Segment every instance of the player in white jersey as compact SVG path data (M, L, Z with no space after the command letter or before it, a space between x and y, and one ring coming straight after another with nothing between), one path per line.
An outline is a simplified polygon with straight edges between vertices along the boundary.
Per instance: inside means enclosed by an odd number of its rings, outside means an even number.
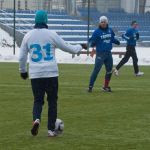
M31 130L32 135L35 136L38 134L38 130L40 125L42 109L42 107L44 103L44 97L45 93L47 94L48 106L48 136L52 137L56 136L55 127L55 123L57 116L57 109L58 87L58 69L55 57L55 48L58 48L64 51L71 53L77 53L81 51L82 49L86 49L87 48L86 44L76 45L72 45L68 43L65 42L56 32L48 30L47 22L48 22L47 14L44 10L40 10L36 12L34 29L28 32L24 37L21 46L20 50L19 63L19 70L23 79L27 79L28 77L28 73L26 65L27 61L28 53L29 55L29 77L31 80L32 89L34 97L33 112L33 126Z

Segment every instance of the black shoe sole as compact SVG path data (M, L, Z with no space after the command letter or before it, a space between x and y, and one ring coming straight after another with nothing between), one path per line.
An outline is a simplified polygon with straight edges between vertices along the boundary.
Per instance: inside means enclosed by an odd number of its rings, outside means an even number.
M34 136L36 136L38 134L39 124L40 123L35 123L32 128L31 130L31 134Z

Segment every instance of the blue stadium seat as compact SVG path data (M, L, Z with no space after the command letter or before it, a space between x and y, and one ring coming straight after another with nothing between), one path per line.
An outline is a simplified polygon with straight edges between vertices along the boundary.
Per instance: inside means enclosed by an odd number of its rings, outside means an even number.
M48 12L48 16L49 20L48 19L48 24L50 24L49 29L59 31L58 34L65 37L64 39L67 41L75 41L86 42L87 40L86 35L87 37L87 8L78 8L78 13L79 11L80 16L72 16L68 15L65 11L51 10L53 11ZM109 18L110 25L111 27L115 27L119 32L124 33L128 27L129 27L132 20L137 20L139 24L139 26L140 38L144 41L150 41L150 13L144 14L133 14L127 13L122 9L110 9L107 13L103 13L99 12L96 8L92 7L90 10L90 22L93 26L90 27L90 35L91 37L93 31L96 27L100 16L105 15ZM16 29L21 31L24 32L24 33L33 28L34 24L35 11L25 10L17 10L16 13ZM6 15L0 11L0 22L1 22L12 27L13 27L13 10L11 9L6 9L5 12L7 12L7 15ZM82 35L79 37L74 37L77 35ZM80 18L84 19L84 21L80 19Z

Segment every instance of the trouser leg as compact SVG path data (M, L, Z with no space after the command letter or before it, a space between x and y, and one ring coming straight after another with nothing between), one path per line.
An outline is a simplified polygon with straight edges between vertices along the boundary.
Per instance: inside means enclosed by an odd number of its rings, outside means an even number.
M138 60L135 48L133 48L132 56L131 56L133 60L133 65L135 74L137 74L139 71Z
M98 74L101 69L104 62L103 58L101 57L103 56L96 56L94 69L91 75L90 80L89 87L93 87Z
M110 53L109 53L107 58L104 62L106 71L105 78L104 87L108 87L109 85L109 83L111 79L112 74L113 62L112 54Z
M52 130L52 132L55 128L55 124L57 117L57 107L58 91L58 77L54 77L52 78L48 78L47 80L46 89L48 104L48 126L47 124L48 130Z
M42 80L40 79L31 79L31 82L34 99L33 110L33 121L35 121L37 119L41 119L42 107L44 103L44 95L45 93L44 88L44 84Z
M127 50L125 54L125 55L116 67L117 71L118 70L126 63L127 63L131 55L130 48L129 50L127 46Z

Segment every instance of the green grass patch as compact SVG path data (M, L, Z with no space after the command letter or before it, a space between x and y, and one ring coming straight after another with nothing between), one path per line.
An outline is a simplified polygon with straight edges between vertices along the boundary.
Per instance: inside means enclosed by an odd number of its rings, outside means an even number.
M93 68L93 65L70 65L63 64L59 65L60 74L59 81L59 93L58 114L59 118L63 120L65 124L64 134L60 137L52 138L47 138L47 103L45 99L42 117L42 122L38 137L32 137L30 131L32 124L32 110L33 98L31 90L30 80L24 81L20 78L17 63L0 63L0 150L68 150L150 150L150 74L149 67L141 67L141 70L145 72L144 77L136 77L134 76L132 67L124 67L121 69L119 77L112 77L111 85L113 92L111 93L105 93L101 91L105 72L103 68L97 79L93 93L87 93L86 91L88 86L89 78Z

